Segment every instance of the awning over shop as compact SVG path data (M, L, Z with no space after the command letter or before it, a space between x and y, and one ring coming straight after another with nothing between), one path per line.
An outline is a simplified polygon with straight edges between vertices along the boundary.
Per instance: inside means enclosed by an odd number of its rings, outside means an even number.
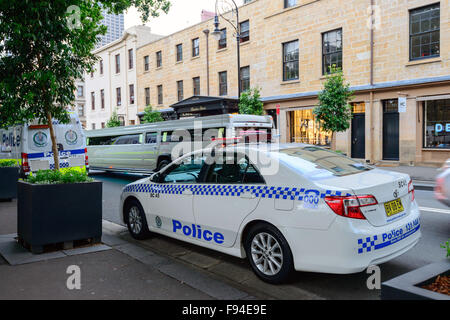
M175 111L178 117L178 118L195 117L199 117L222 114L231 114L239 112L238 103L239 103L238 99L226 98L220 97L198 96L193 96L193 97L183 100L171 106Z

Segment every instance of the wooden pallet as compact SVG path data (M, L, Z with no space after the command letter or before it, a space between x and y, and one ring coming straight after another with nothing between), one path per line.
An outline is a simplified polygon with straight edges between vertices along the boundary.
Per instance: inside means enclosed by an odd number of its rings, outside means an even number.
M79 240L49 244L41 246L34 246L28 243L24 240L20 238L17 238L18 243L28 250L34 254L40 254L73 249L87 247L100 244L102 240L99 238L91 238Z

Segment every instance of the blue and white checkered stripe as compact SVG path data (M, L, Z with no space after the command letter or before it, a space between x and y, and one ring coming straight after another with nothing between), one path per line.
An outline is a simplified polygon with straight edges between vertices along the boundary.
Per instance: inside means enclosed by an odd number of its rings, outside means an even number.
M393 231L397 232L402 231L396 236L390 236L390 234L376 235L358 239L358 254L361 254L371 252L387 247L396 243L414 234L421 229L420 223L418 219L413 221L414 227L407 231L403 227Z
M68 162L64 162L66 163L60 163L60 169L65 168L69 168L69 166L70 166ZM50 164L50 170L54 170L55 168L55 164Z
M359 246L358 250L358 254L364 253L364 251L366 252L370 252L373 250L375 250L375 243L377 242L378 238L378 236L373 236L375 237L367 237L364 239L358 239L358 244Z
M344 194L339 191L334 191L328 190L324 192L320 192L319 190L293 187L254 186L218 185L173 185L157 184L153 185L145 184L136 184L125 187L125 192L153 193L164 194L180 195L186 190L190 190L194 195L209 196L240 196L244 193L251 193L261 198L291 200L296 200L303 201L305 197L310 195L319 196L322 200L327 196L339 196L343 195L350 196L350 194Z

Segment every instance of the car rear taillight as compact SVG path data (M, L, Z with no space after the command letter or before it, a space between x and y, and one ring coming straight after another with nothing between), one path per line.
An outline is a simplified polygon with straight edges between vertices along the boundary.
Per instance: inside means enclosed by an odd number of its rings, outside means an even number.
M366 219L360 209L362 207L377 205L378 203L375 197L371 195L364 196L350 196L346 197L340 196L329 196L325 197L325 201L332 210L338 215L349 218L356 219Z
M85 162L86 168L89 164L88 157L87 148L85 148Z
M28 160L28 155L27 153L23 153L21 154L22 160L22 170L24 173L28 173L30 172L30 168Z
M408 185L408 193L412 194L411 195L411 201L413 202L415 199L415 191L413 183L413 181L411 180Z

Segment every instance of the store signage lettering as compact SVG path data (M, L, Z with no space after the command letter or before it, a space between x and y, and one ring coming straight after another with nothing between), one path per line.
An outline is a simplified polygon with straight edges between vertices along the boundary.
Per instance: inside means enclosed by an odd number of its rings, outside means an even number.
M447 124L436 124L435 127L435 132L438 133L444 132L445 129L445 132L450 132L450 123L445 123Z

